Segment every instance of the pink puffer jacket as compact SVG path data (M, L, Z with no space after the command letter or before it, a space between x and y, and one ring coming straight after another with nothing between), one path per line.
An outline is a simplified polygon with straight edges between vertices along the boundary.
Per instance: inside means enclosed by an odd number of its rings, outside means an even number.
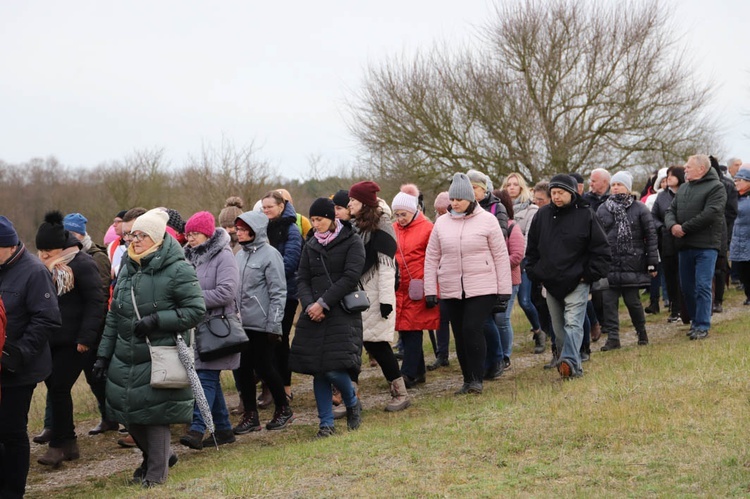
M521 225L516 223L514 220L509 220L508 225L510 234L507 243L511 268L512 282L514 286L520 284L522 279L520 266L525 254L526 241L521 229Z
M477 206L472 214L464 217L455 216L449 212L436 220L426 251L425 266L425 295L438 295L443 299L459 299L492 294L510 295L512 288L509 256L504 237L495 216Z

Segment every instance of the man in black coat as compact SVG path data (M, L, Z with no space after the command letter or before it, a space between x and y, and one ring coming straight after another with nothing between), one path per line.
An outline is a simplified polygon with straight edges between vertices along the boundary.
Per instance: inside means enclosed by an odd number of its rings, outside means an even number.
M0 376L2 395L0 402L0 445L4 450L0 455L0 498L23 497L29 468L30 449L27 431L28 413L34 388L50 374L51 366L49 339L62 324L56 294L49 272L38 258L28 252L21 242L11 222L5 216L0 216L0 293L5 304L7 313L7 337L2 353Z
M560 356L557 366L560 375L565 378L582 375L580 350L583 337L583 326L591 283L607 276L610 260L609 245L601 225L587 204L578 196L576 181L567 174L554 175L550 182L551 204L540 208L529 227L526 255L526 269L530 278L543 284L546 290L546 297L556 336L557 349Z
M723 312L723 300L727 278L729 270L728 257L728 249L731 242L731 237L734 225L738 212L738 192L734 184L733 180L725 176L717 160L712 156L710 156L711 166L716 172L726 192L727 196L724 213L725 225L725 229L722 235L722 244L717 259L714 277L714 295L712 309L712 313L719 313Z
M611 177L610 173L606 170L602 168L597 168L591 171L589 179L589 191L582 196L584 201L588 203L591 210L595 213L601 205L606 201L609 196L610 183Z

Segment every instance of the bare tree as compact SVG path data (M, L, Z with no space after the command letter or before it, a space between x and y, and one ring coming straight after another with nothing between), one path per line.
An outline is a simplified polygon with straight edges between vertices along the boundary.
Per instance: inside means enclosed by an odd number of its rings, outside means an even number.
M532 182L559 172L588 173L592 168L633 169L651 168L682 159L691 152L716 145L716 126L706 110L712 86L700 83L669 25L669 11L655 1L602 4L577 0L529 0L498 5L493 21L481 32L479 50L454 53L444 47L415 56L412 61L393 59L367 71L364 87L356 97L350 127L383 175L400 175L436 188L450 172L476 167L498 178L516 170Z

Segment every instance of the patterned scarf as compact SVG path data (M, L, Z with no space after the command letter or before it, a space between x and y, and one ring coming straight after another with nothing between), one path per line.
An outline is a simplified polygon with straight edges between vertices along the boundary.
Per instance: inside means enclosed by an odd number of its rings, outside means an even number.
M619 194L615 195L611 195L605 202L606 209L613 214L614 219L617 232L617 249L619 254L632 254L633 248L632 232L626 211L633 203L634 197L629 194Z
M57 292L57 296L61 296L70 291L74 288L74 275L72 270L68 265L80 250L76 245L63 250L61 254L55 259L45 263L52 276L53 282Z
M322 246L326 246L338 236L343 226L339 219L335 219L335 229L332 233L330 230L323 233L315 231L314 236L316 239Z

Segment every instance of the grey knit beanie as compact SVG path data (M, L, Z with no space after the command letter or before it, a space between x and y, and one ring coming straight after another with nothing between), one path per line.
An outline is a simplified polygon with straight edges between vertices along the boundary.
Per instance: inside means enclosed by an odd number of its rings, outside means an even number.
M474 192L471 181L467 175L463 173L455 173L448 192L450 199L458 199L471 201L475 200Z

